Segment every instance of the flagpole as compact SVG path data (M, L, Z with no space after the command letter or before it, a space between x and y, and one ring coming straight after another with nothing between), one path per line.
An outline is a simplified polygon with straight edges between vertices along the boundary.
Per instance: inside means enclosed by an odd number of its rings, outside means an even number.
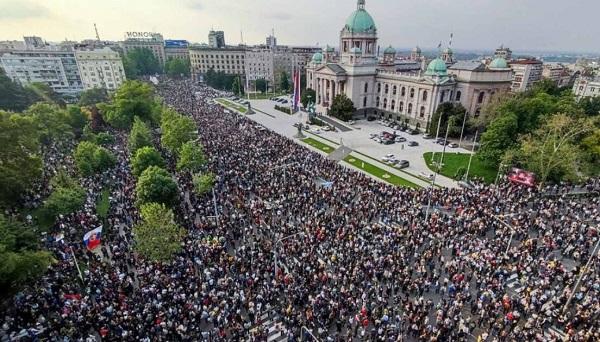
M72 247L70 247L71 253L74 259L76 267L78 271L78 273L82 283L84 283L84 282L81 271L79 266L75 255Z

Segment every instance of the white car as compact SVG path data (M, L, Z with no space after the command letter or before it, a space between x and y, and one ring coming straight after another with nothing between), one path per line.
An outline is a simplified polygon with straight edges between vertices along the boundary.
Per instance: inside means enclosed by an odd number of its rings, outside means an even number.
M348 122L349 125L354 125L355 123L355 121L353 120L351 120L349 121Z

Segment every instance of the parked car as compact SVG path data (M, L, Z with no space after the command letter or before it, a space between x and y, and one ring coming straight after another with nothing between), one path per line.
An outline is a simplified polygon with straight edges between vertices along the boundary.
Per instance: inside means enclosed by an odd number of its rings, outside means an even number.
M382 140L378 137L375 137L373 140L376 142L381 143Z
M387 154L383 157L382 158L383 161L388 161L396 158L395 157L393 154Z
M448 146L452 148L457 148L460 146L456 143L450 143Z
M384 145L390 145L394 143L394 140L388 139L384 139L383 142Z
M409 133L411 135L417 135L421 132L417 129L412 129L414 130L410 130Z
M407 141L407 139L403 137L398 136L395 138L395 142L400 142L398 143L405 142Z
M419 174L420 176L429 180L432 180L434 176L434 175L430 173L420 172Z
M427 139L426 140L434 138L429 134L427 133L423 135L423 139Z
M438 144L443 145L441 146L448 145L449 143L449 142L443 138L440 139L440 138L435 142Z
M376 120L376 117L372 116L369 116L367 119L367 121L371 122Z
M355 121L353 120L349 120L348 123L350 125L354 125L355 123Z
M409 167L410 164L409 163L407 160L401 160L397 163L396 167L401 168L405 168Z
M415 147L413 146L417 146L419 145L418 142L414 141L409 141L408 144L408 146Z

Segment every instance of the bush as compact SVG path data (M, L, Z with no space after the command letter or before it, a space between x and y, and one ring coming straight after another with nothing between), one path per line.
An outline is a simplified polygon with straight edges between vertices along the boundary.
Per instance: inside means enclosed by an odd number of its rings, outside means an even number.
M99 145L106 146L114 144L115 140L114 136L107 132L101 132L97 134L96 134L94 139L95 143Z
M278 110L287 114L291 114L291 109L288 107L281 106L277 105L275 105L274 109Z

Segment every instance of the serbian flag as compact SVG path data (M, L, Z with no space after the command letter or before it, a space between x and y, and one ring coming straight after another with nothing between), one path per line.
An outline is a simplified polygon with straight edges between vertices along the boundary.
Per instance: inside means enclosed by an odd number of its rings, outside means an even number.
M101 244L101 240L102 226L100 226L96 228L92 230L91 230L84 235L83 240L88 250L92 250L96 248Z
M300 101L300 91L301 93L300 86L300 71L296 70L293 75L293 83L294 87L293 100L293 110L296 111L298 110L298 105Z

